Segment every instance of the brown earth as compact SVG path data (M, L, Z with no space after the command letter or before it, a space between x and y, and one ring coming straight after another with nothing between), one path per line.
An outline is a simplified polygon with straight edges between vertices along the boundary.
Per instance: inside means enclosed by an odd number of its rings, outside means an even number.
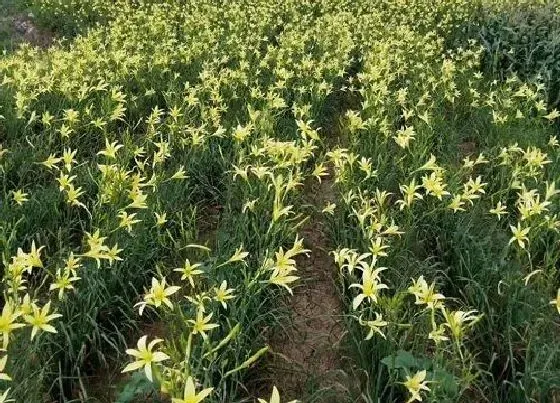
M44 29L39 29L34 23L30 17L22 15L20 15L13 18L13 25L16 32L22 37L24 41L29 43L35 46L46 48L50 46L53 42L54 39L53 34Z
M258 396L270 396L270 390L274 384L280 392L282 402L297 399L302 402L332 402L342 403L349 400L347 386L349 384L348 377L344 370L344 360L339 348L344 336L344 326L342 322L342 308L335 282L336 268L329 250L324 218L320 212L325 205L335 199L331 181L326 179L320 185L316 183L306 185L307 202L315 207L319 212L311 216L300 233L304 240L305 247L311 251L308 257L302 256L297 259L298 274L300 278L298 286L294 288L294 295L289 299L288 308L291 312L291 322L283 329L279 329L270 339L271 357L260 375L266 379L266 385L261 385Z
M32 15L20 14L14 15L5 15L0 17L0 33L2 33L2 40L0 44L4 48L15 48L22 43L27 43L42 48L47 48L54 43L54 37L52 33L45 29L37 27L33 20Z

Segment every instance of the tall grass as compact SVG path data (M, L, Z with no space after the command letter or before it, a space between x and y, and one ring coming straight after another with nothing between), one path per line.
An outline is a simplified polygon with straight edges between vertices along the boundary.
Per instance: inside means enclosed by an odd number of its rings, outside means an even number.
M251 399L244 385L246 370L267 353L266 331L288 321L284 302L298 278L294 257L308 252L298 232L311 210L302 203L305 182L332 175L338 201L323 212L329 226L348 333L362 393L355 399L390 401L424 398L434 401L461 401L468 398L490 401L550 400L558 387L558 313L551 302L558 290L558 198L555 186L560 171L554 93L554 66L540 60L554 57L554 28L542 39L539 29L530 30L531 40L550 44L533 64L520 49L517 59L528 63L505 63L501 44L509 24L526 33L525 27L510 19L506 2L447 0L435 4L393 1L125 1L48 0L33 4L42 22L70 38L45 51L26 45L0 59L0 250L3 260L3 305L18 326L3 338L11 398L29 402L94 400L92 380L108 367L143 372L160 392L179 401L192 385L210 401L230 402ZM120 396L124 401L144 398L136 374ZM45 306L60 315L37 326L38 309ZM542 8L534 1L532 10L544 19Z

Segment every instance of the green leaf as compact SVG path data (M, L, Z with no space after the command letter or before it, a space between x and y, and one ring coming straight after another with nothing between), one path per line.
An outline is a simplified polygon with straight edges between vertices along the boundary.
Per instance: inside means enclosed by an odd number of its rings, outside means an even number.
M387 356L380 361L390 369L388 370L400 368L405 369L418 368L419 364L418 359L414 357L411 353L403 350L399 350L395 356L395 354Z
M137 402L139 396L145 396L149 394L157 391L153 383L151 382L145 377L143 372L135 372L132 376L123 389L119 394L117 398L116 403L128 403Z
M456 396L458 392L457 382L456 384L455 378L452 374L442 369L438 369L433 372L433 381L438 383L442 388L445 393L450 396Z

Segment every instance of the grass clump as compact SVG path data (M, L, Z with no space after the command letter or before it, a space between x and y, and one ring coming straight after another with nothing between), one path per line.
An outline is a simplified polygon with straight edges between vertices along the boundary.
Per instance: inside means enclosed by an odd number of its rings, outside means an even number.
M0 251L2 255L1 380L5 396L21 401L117 401L152 400L238 402L253 399L246 371L268 355L270 332L289 323L286 301L299 281L298 264L311 249L301 235L308 217L321 217L329 229L332 256L339 270L333 274L344 308L345 342L353 362L348 375L356 381L354 401L547 401L554 398L560 377L558 350L559 175L560 171L555 54L556 5L527 1L515 11L504 1L445 0L437 3L393 1L116 1L49 0L34 3L41 22L69 38L45 50L26 44L0 58ZM100 397L94 381L103 372L123 372L120 393ZM323 198L304 197L311 182L331 181L334 194ZM329 200L326 206L305 205L308 199ZM271 403L281 395L271 381Z

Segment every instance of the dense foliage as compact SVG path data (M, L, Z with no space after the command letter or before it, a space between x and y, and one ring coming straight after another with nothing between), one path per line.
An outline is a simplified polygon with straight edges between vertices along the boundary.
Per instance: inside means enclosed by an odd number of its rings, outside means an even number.
M552 401L560 389L560 188L560 148L558 135L559 3L524 0L514 8L509 1L293 0L168 0L34 0L33 10L41 22L67 38L45 50L26 45L0 58L0 241L2 288L0 382L5 392L0 401L103 401L92 381L109 368L136 374L127 379L119 401L134 401L136 392L175 402L236 402L253 398L247 388L247 369L266 355L268 331L290 320L285 304L299 278L296 266L311 251L299 231L310 214L321 214L329 226L332 256L340 271L334 274L344 306L347 345L360 391L347 401ZM310 182L331 181L335 203L311 206L301 202ZM276 387L269 402L280 402Z

